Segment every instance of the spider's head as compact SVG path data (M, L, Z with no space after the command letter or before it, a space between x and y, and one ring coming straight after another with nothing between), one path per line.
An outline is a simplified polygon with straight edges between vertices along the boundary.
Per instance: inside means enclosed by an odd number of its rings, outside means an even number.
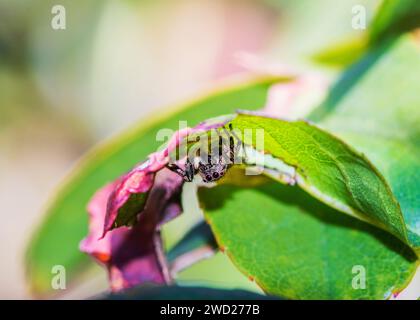
M198 172L202 178L203 182L207 182L205 183L217 181L225 175L227 169L227 165L225 164L219 163L217 164L212 164L200 165L199 168Z

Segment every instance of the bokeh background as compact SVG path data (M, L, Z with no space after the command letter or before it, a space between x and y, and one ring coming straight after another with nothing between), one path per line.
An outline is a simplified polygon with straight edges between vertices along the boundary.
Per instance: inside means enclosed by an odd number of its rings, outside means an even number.
M0 202L1 206L0 241L0 298L30 298L25 281L23 259L25 247L43 214L43 208L56 187L75 163L91 146L133 124L160 113L165 109L229 79L242 77L257 70L274 71L285 67L295 70L316 70L330 77L334 77L334 70L321 70L311 63L311 56L326 46L363 30L355 30L351 28L352 7L359 3L366 7L369 22L380 0L156 0L71 0L49 1L0 0ZM225 264L224 272L220 273L218 285L241 287L249 286L223 256L216 256L213 260L197 267L217 270L216 265ZM106 288L105 274L94 271L78 289L69 290L65 297L85 297ZM66 30L53 30L51 26L52 7L59 4L66 8ZM190 280L200 282L200 268L188 275Z

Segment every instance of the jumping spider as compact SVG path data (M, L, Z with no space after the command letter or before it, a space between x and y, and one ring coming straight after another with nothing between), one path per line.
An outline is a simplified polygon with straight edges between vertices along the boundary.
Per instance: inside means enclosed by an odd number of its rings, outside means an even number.
M218 147L216 155L212 152L207 153L207 162L204 162L201 155L191 160L187 157L185 164L185 169L180 168L177 164L173 163L167 165L167 168L178 174L187 182L192 182L197 172L201 177L204 182L211 182L216 181L223 177L228 169L235 163L236 156L242 143L242 142L237 136L232 129L232 124L229 124L230 132L224 127L222 128L224 133L229 140L229 145L227 146L224 139L225 139L220 132L216 130L219 141ZM234 137L238 142L236 148Z

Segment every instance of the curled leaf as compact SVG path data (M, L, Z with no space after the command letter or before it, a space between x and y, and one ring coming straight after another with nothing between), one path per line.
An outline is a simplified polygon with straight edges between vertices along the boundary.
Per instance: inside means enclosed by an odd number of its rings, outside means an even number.
M103 228L103 236L110 230L116 227L134 225L137 220L137 215L143 211L149 192L153 186L156 173L166 166L169 160L169 155L192 130L191 128L185 128L175 133L168 143L167 147L160 151L151 154L148 160L138 165L128 173L119 178L108 200L108 204L106 210L106 215Z
M182 142L187 141L190 134L195 134L220 127L231 119L225 117L223 121L216 120L203 122L194 128L186 128L176 132L163 150L151 154L146 161L138 165L114 182L107 185L98 191L88 205L88 211L90 215L90 234L81 242L80 249L94 257L99 262L108 268L111 290L116 291L147 282L159 283L172 283L172 280L162 247L162 240L160 234L160 226L181 213L180 195L183 183L182 177L164 167L170 162L170 155Z
M239 114L232 122L234 128L243 132L251 130L252 138L251 144L256 145L257 138L256 133L258 129L263 132L264 149L259 151L270 154L274 157L279 159L289 166L294 167L296 171L294 179L300 187L316 198L338 210L380 227L392 233L408 244L407 231L399 205L386 181L368 159L334 136L305 121L287 121L248 114Z
M80 249L94 257L100 263L106 266L108 270L111 289L117 291L147 282L162 284L172 282L163 252L160 231L161 224L176 216L181 212L180 197L182 182L181 178L168 170L164 169L156 175L156 179L146 202L145 208L134 227L130 228L125 226L109 231L101 238L108 199L115 187L116 183L111 183L97 192L89 204L88 209L90 216L90 234L81 242Z

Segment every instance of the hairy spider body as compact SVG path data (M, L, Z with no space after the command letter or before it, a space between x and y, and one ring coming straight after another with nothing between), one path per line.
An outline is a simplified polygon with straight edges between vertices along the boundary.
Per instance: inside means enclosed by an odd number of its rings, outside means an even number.
M177 173L187 182L192 182L196 174L200 175L203 181L207 183L216 181L223 177L228 169L235 163L235 156L240 146L241 141L237 137L232 130L231 123L229 126L230 132L223 127L224 132L230 144L227 146L222 135L218 131L219 139L219 144L218 148L207 155L207 160L205 163L202 157L198 157L198 163L195 163L194 158L192 162L187 156L184 170L174 163L167 165L167 168ZM238 140L238 145L236 149L233 136Z

